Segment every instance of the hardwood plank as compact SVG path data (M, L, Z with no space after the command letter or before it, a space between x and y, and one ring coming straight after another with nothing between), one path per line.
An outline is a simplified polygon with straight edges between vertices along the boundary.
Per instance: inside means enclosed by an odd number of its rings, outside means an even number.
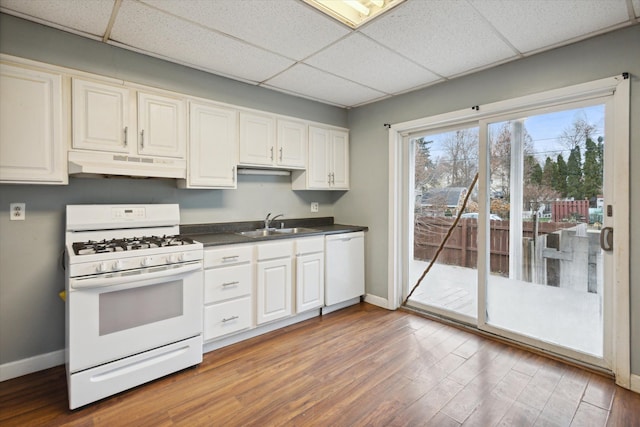
M73 411L68 410L65 372L61 366L0 383L0 425L5 426L226 426L368 426L480 425L484 426L571 425L601 425L620 426L640 426L640 395L615 386L610 379L404 311L389 311L364 303L205 354L200 366L181 371Z

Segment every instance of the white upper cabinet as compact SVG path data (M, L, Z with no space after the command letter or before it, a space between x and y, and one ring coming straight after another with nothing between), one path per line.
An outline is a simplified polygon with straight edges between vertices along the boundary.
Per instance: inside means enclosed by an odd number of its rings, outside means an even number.
M277 119L277 156L276 161L277 165L282 167L304 169L306 166L307 143L308 139L307 130L307 126L305 123L289 120Z
M139 154L153 156L184 158L186 153L185 100L141 92L138 92L138 124Z
M189 152L188 161L187 188L237 188L236 167L238 159L238 114L236 110L198 102L191 102L189 108Z
M307 128L306 123L282 119L277 119L273 116L268 116L245 112L240 112L240 135L239 164L249 166L292 169L304 169L306 164Z
M240 115L240 136L239 161L241 165L260 166L273 166L275 159L276 121L273 117L241 112Z
M62 75L4 64L0 65L0 183L67 184L66 141L67 130L63 105L62 84Z
M186 112L184 100L135 90L127 87L73 78L72 97L73 149L113 152L126 154L184 159L186 155Z
M309 126L308 159L306 172L300 172L294 173L292 181L292 188L296 190L304 189L317 190L349 190L349 145L348 132L336 129L325 128L316 126Z

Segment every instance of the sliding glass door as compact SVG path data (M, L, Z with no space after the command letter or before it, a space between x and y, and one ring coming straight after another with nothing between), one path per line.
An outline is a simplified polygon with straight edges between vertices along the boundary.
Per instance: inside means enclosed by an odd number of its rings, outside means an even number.
M405 139L409 146L409 199L413 205L408 211L410 227L407 294L413 290L407 304L435 314L471 324L481 329L599 366L610 367L610 339L611 255L600 247L607 244L609 193L612 184L608 138L607 97L540 109L522 110L512 114L497 116L455 126L414 133ZM480 178L472 185L476 172Z
M479 288L483 309L479 317L480 328L541 347L554 348L560 347L584 360L604 365L607 357L605 320L609 314L608 291L603 284L611 284L608 259L600 245L600 236L606 224L604 206L610 203L606 186L606 105L603 100L592 100L587 103L537 110L481 121L483 152L485 156L482 185L485 190L480 204L484 213L501 216L503 227L481 227L490 259L481 258L480 263L487 268L481 276ZM496 245L509 249L498 255L495 250Z

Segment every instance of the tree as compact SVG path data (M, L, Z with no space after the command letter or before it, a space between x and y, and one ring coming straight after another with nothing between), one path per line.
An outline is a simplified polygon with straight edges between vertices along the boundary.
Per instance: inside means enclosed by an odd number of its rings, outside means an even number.
M577 200L580 200L584 198L583 183L583 176L580 145L576 145L571 151L567 163L567 197L572 197Z
M568 173L567 168L567 164L563 158L562 154L558 154L557 158L556 163L553 186L551 187L555 190L560 194L560 197L567 197L567 175Z
M555 162L549 157L547 157L544 166L542 170L542 184L550 188L554 188L554 178L556 174L556 170L557 166Z
M584 150L585 143L593 134L597 129L595 125L589 123L583 118L576 118L571 125L563 130L563 132L559 138L570 151L577 146Z
M467 187L472 181L478 169L478 137L477 128L472 129L463 129L452 132L443 142L443 146L446 156L446 161L449 167L447 185L457 187Z
M583 196L589 199L595 199L600 194L602 194L602 166L600 162L601 155L598 151L602 149L591 138L587 138L585 146L585 156L583 168L583 174L584 178L583 185Z
M430 153L430 145L434 142L431 140L427 140L423 137L414 140L415 154L415 184L416 188L428 188L432 186L433 182L436 178L433 173L434 165Z
M531 183L538 185L542 185L543 177L543 172L542 168L537 160L534 156L530 155L526 155L524 162L524 174L525 178L531 181Z

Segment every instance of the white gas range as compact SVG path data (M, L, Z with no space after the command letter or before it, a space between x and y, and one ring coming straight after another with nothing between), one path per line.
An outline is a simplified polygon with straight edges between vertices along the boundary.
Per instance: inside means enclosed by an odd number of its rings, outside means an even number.
M179 206L175 204L153 205L67 205L65 244L66 248L66 309L67 373L70 409L73 409L195 364L202 362L202 342L203 248L201 243L179 235Z

